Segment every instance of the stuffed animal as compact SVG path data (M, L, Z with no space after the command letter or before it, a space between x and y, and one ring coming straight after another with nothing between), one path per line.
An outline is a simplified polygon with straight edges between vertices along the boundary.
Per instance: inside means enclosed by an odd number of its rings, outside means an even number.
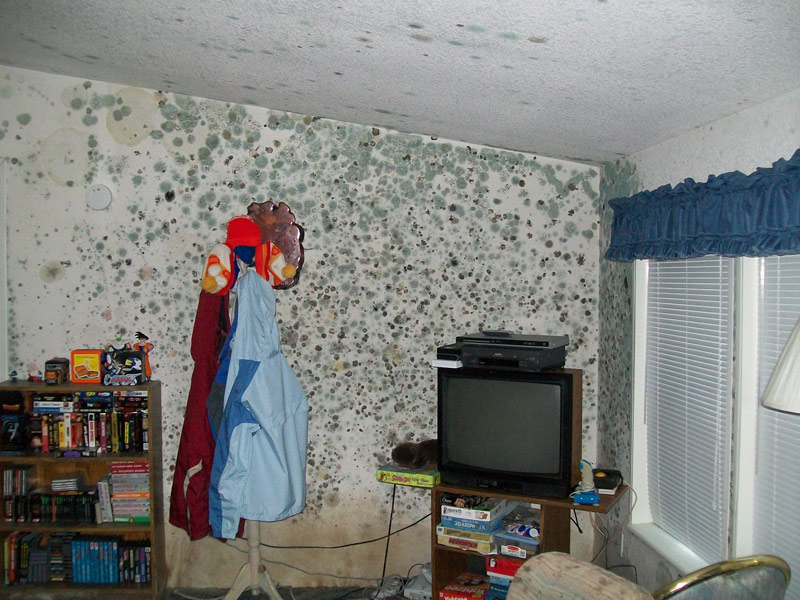
M241 268L252 267L275 289L288 289L297 283L304 256L302 243L303 229L295 223L295 217L285 202L277 205L270 201L262 203L251 203L248 208L248 216L236 216L228 222L226 240L212 248L207 259L201 284L202 289L211 294L226 294L234 284Z
M435 439L429 439L417 443L409 442L404 442L397 445L392 451L391 456L393 461L399 466L407 468L431 470L437 468L437 445L438 441Z

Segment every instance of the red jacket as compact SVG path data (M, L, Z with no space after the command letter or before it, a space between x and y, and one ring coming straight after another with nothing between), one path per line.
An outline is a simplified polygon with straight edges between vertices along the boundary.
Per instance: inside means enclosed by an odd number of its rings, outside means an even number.
M208 514L209 482L215 449L215 443L209 422L206 403L218 366L219 353L225 341L230 325L228 313L228 294L214 295L201 290L192 336L191 351L194 365L172 484L169 523L187 531L191 540L203 538L211 532Z

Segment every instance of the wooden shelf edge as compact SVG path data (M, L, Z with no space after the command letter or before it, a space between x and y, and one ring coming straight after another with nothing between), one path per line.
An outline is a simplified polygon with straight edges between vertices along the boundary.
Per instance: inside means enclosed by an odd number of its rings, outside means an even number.
M627 486L620 487L614 495L601 494L599 506L576 504L569 498L555 498L537 497L494 490L474 489L440 483L433 488L440 492L446 492L458 494L465 493L471 493L476 495L493 497L525 502L545 506L549 506L601 513L607 513L624 495L627 491Z
M88 533L104 534L145 533L151 531L151 523L108 523L100 524L78 523L58 523L4 522L0 524L0 533L6 533L15 531L36 532L65 532Z
M72 598L101 598L106 599L110 597L133 598L152 598L151 583L85 584L66 582L62 583L54 582L43 584L26 584L0 587L0 597L15 600L19 598L43 597Z

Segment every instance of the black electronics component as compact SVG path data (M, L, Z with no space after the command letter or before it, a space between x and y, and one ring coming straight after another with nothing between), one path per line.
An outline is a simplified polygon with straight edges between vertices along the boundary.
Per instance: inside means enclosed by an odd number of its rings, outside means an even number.
M457 361L461 360L462 350L463 345L459 343L451 344L437 348L437 354L436 358L440 360Z
M455 342L460 342L466 345L482 345L503 346L527 348L556 348L568 346L569 338L567 335L555 336L523 334L516 334L501 330L485 330L480 332L457 337Z
M539 371L564 367L566 357L566 349L569 339L567 335L555 336L513 334L501 331L484 331L479 333L457 337L457 343L442 347L437 350L437 359L460 360L464 368L483 368L525 371Z

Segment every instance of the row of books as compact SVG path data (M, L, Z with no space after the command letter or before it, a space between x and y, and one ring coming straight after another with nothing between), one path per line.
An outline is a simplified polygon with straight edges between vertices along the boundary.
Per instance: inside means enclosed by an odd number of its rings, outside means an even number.
M4 571L3 581L7 585L42 584L52 582L90 583L94 584L139 583L147 583L151 581L150 541L125 541L119 536L86 536L71 532L55 532L47 535L37 532L13 531L3 541Z
M148 395L146 391L140 390L115 391L77 392L70 394L34 395L30 413L0 414L0 452L7 454L20 454L27 451L64 454L71 457L108 452L143 452L148 450L149 442Z
M52 478L49 487L28 488L26 483L30 465L9 466L3 472L3 518L4 522L81 523L130 522L150 522L150 496L149 465L146 460L133 461L110 461L110 473L100 479L96 485L87 485L83 473L65 474Z
M95 489L72 492L52 492L42 488L37 488L25 495L4 498L4 521L21 523L25 522L40 523L96 523L96 513L97 495Z
M486 555L490 555L499 553L520 558L526 558L538 552L540 521L540 511L529 504L502 499L473 495L460 495L445 493L441 497L441 514L440 523L436 526L437 542L441 545L474 551Z

